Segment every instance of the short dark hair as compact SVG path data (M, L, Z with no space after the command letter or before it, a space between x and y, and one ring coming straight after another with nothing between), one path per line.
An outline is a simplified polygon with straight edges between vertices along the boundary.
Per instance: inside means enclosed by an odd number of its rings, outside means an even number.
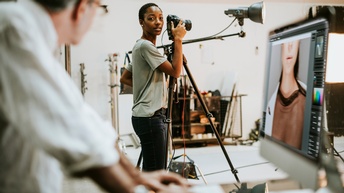
M138 16L140 20L141 19L144 20L144 15L146 12L148 8L153 6L158 7L161 11L161 9L157 4L153 3L149 3L145 4L140 8Z

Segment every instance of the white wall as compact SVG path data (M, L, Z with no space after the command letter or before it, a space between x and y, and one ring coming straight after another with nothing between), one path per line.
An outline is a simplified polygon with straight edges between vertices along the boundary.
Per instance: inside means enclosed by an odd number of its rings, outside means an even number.
M328 0L323 3L311 3L311 1L290 1L289 3L281 1L265 0L266 10L266 19L264 24L259 24L246 19L243 28L246 33L245 38L233 37L228 37L223 40L211 40L184 45L184 54L188 61L188 65L195 80L200 90L207 90L207 86L216 78L205 78L212 74L225 71L237 73L237 87L240 94L248 94L243 99L243 139L247 139L250 132L255 126L255 121L261 117L262 111L262 101L266 51L266 44L269 31L307 18L309 8L314 5L344 5L343 1L335 0ZM146 2L138 0L103 0L104 4L108 5L109 13L96 19L92 28L80 45L71 47L72 76L75 80L76 84L80 86L80 63L85 63L85 70L88 90L86 91L85 98L105 119L111 120L110 110L109 66L106 60L110 53L119 53L118 64L119 68L123 66L125 52L130 51L135 42L142 34L138 20L138 10ZM229 25L233 18L230 18L224 14L224 10L244 6L249 6L257 1L243 0L241 4L219 0L215 1L209 0L197 3L193 0L177 2L170 0L156 0L155 2L163 9L164 15L173 14L192 21L192 30L187 33L185 39L200 38L215 34ZM131 121L131 95L119 95L119 101L120 133L123 134L132 132ZM235 22L232 26L220 35L226 35L240 32L240 26ZM170 44L165 33L164 44ZM159 36L157 46L161 45Z

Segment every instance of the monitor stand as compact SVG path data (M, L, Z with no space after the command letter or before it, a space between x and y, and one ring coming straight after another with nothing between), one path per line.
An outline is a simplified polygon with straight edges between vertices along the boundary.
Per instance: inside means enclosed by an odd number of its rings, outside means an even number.
M322 149L320 153L320 168L324 170L326 177L324 180L326 184L326 186L318 189L315 193L335 193L344 192L344 189L343 184L341 180L340 174L337 167L337 163L335 159L334 160L333 149L333 144L330 142L328 133L326 130L323 135Z

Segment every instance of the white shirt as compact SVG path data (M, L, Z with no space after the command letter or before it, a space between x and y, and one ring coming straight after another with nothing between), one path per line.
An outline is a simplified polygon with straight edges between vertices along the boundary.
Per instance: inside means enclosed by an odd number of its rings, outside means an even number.
M56 33L49 15L40 6L29 0L25 0L14 3L0 3L0 192L11 193L57 193L61 191L63 172L70 174L97 166L108 166L118 162L119 156L114 147L116 138L116 134L110 123L103 120L83 99L81 93L55 56L58 49Z

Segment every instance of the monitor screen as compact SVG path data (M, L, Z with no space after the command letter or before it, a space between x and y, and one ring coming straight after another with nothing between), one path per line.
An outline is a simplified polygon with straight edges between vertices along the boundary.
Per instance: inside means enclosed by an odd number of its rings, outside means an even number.
M262 156L285 172L293 179L299 181L302 187L315 189L318 187L317 182L317 178L320 148L320 141L324 95L326 60L326 54L328 30L328 22L324 19L315 19L292 25L291 27L279 30L269 36L265 86L264 92L263 111L263 117L260 132L260 137L261 145L260 152Z

